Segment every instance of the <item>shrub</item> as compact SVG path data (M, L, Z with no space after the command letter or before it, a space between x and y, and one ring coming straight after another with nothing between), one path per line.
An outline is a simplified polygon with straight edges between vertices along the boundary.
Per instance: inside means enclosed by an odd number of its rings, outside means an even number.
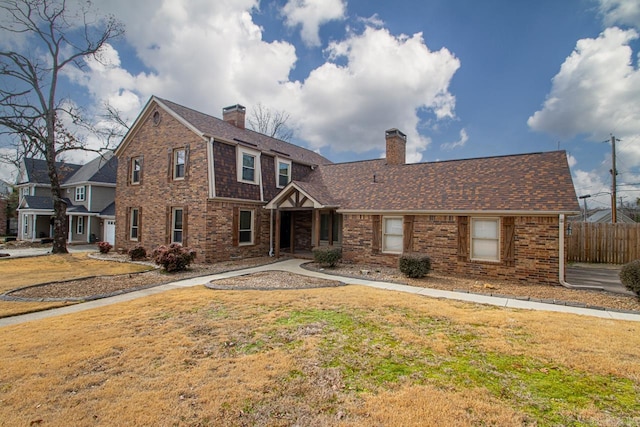
M399 259L399 270L406 276L412 278L421 278L428 274L431 269L431 259L428 255L410 253L401 255Z
M129 248L128 254L132 261L133 260L142 260L146 258L147 256L147 251L142 245L138 244L137 245L130 249Z
M622 283L629 290L640 296L640 260L634 260L624 265L621 270L619 276Z
M98 248L100 253L105 254L109 253L109 252L113 247L109 242L103 241L98 243Z
M338 261L342 258L342 252L340 247L328 246L319 246L321 247L316 247L312 250L314 258L314 261L323 267L334 267Z
M162 245L155 249L152 253L152 257L156 264L160 265L168 272L180 271L186 269L193 261L196 257L196 252L177 243L173 243L168 246Z

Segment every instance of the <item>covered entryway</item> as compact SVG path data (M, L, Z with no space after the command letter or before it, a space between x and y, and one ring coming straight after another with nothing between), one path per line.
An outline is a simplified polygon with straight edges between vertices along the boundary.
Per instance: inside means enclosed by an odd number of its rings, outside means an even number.
M335 245L340 244L342 231L342 216L336 212L337 206L320 203L320 199L311 184L299 182L291 182L271 201L267 204L266 208L274 211L274 220L272 224L271 236L272 248L275 256L279 257L281 252L297 255L309 255L314 247L324 245Z

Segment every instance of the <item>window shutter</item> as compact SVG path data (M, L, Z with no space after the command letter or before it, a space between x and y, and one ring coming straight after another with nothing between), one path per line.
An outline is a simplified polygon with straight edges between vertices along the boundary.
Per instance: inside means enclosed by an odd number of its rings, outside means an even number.
M188 235L188 206L185 205L182 209L183 209L183 235L182 233L183 239L182 244L185 248L186 247L188 243L187 239Z
M260 228L261 220L261 215L259 210L254 210L254 215L253 213L254 221L253 227L254 233L254 244L259 246L260 242L261 226Z
M166 212L165 216L166 220L165 222L166 226L166 231L165 244L170 244L172 241L172 232L173 226L172 221L173 223L172 213L172 209L171 205L166 207Z
M143 179L144 170L143 163L143 156L140 156L139 159L140 164L139 179L139 184L142 185Z
M504 217L502 221L503 223L503 232L504 236L503 245L504 261L507 266L515 266L515 217Z
M239 208L234 206L233 210L232 223L232 245L234 246L238 246L239 242Z
M127 185L131 185L131 178L132 174L131 165L131 159L130 157L126 157L127 171L127 178L126 183L127 181Z
M458 260L463 261L467 261L469 252L469 230L468 225L469 221L469 217L465 216L459 216L458 219Z
M403 253L411 253L413 250L413 243L414 215L405 215L403 219Z
M126 235L125 242L129 242L131 238L131 207L127 207L126 209L125 216L125 221Z
M372 253L380 253L381 228L381 219L380 215L372 215Z
M190 149L189 145L186 145L185 150L184 169L184 181L188 180L189 174L190 163L189 160Z
M141 238L142 232L142 208L141 205L138 209L138 243L141 243L142 241L142 236Z
M167 178L168 182L171 182L173 178L173 151L170 147L168 150L168 171Z

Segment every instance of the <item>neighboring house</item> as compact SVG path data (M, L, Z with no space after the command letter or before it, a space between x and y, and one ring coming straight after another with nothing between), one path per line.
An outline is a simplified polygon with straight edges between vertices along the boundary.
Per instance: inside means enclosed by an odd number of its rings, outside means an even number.
M611 209L603 209L590 214L586 219L586 222L593 223L612 223L612 213ZM616 213L616 223L637 224L634 220L622 212L619 208Z
M193 248L208 262L258 255L309 252L314 246L341 245L345 261L396 265L400 254L413 251L430 255L436 270L455 274L502 279L555 283L564 278L565 216L580 212L564 151L406 165L406 136L396 128L386 131L386 159L334 164L311 151L244 129L244 106L226 107L221 120L153 96L115 153L120 158L117 191L117 247L128 248L139 242L149 250L160 244L178 242Z
M57 166L65 201L67 205L68 231L68 243L104 241L115 243L115 192L117 165L117 159L112 152L108 152L83 165L59 162ZM46 160L27 158L21 163L16 188L19 192L18 215L18 239L32 241L53 237L53 200L51 194L51 185L48 177Z

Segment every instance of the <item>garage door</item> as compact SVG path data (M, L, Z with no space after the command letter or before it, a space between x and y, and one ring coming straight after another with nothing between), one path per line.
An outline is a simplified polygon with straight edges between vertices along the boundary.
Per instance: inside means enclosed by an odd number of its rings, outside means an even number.
M112 245L116 244L115 243L115 220L107 220L105 226L105 241L106 241Z

